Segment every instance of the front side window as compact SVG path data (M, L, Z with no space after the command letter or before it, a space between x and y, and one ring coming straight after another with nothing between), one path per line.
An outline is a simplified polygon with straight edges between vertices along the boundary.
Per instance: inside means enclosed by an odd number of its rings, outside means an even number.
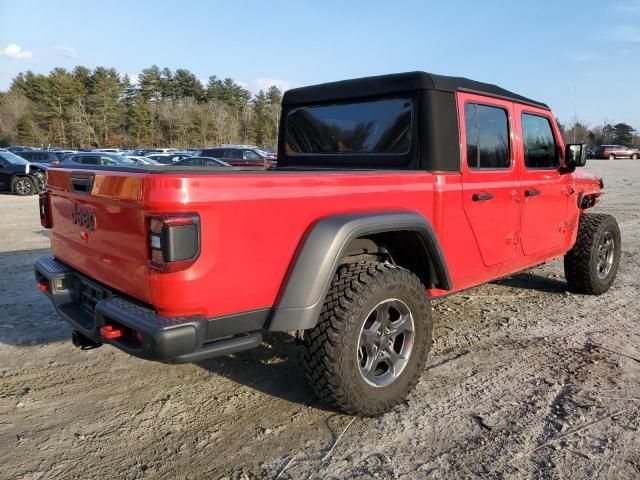
M470 169L505 169L510 167L509 137L508 120L507 112L503 108L471 103L466 103L464 108L467 152L467 163Z
M354 103L313 106L295 108L288 112L286 119L285 150L288 155L323 154L339 155L344 154L390 154L400 155L408 153L411 147L413 104L411 98L395 98Z
M254 152L250 150L244 150L243 155L243 159L246 160L258 160L260 159L259 155Z
M532 169L548 169L557 168L560 163L560 157L551 126L548 118L538 115L523 113L522 120L525 166Z

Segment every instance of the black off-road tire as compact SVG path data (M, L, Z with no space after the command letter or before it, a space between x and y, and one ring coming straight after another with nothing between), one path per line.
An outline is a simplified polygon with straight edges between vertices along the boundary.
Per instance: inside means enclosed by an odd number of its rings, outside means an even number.
M619 228L616 220L613 216L604 214L582 214L580 220L576 242L572 249L565 255L564 260L565 275L570 291L575 293L599 295L607 291L615 280L621 253L621 237ZM609 237L614 240L612 264L610 269L604 278L598 274L599 247L604 239Z
M432 333L431 306L423 285L416 275L405 269L385 263L362 261L341 265L334 277L316 327L304 333L305 352L304 357L308 381L320 399L331 407L353 415L372 416L386 412L402 401L416 384L425 366L428 353L431 347ZM407 306L413 319L413 345L406 364L399 374L390 384L383 386L374 386L368 383L361 372L358 356L359 340L363 326L376 306L389 299L398 299Z
M12 191L15 194L19 196L27 196L37 194L38 190L35 184L32 179L26 176L18 176L13 179L11 183Z

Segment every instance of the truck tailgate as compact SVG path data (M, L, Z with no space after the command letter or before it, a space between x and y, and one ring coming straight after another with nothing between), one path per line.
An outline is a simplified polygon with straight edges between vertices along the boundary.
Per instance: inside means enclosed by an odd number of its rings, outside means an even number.
M54 256L77 270L106 285L122 291L144 302L149 302L148 263L148 236L143 201L144 173L59 169L52 169L47 177L53 220L51 235L51 245Z

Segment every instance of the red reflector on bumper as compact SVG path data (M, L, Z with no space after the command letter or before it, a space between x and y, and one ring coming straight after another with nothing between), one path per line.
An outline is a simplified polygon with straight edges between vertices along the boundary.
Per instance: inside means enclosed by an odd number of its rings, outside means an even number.
M121 337L124 335L124 331L122 328L116 327L112 325L105 325L100 328L100 332L102 337L106 339L116 339Z
M48 291L49 287L49 283L47 282L40 282L39 284L38 282L38 287L39 291L44 292Z

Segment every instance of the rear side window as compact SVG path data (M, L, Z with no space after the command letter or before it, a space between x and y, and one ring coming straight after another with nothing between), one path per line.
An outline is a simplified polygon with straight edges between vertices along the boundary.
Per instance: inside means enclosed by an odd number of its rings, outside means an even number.
M286 119L285 150L288 155L321 154L374 154L391 154L400 155L408 153L411 148L413 104L411 98L394 98L371 101L295 108L288 112Z
M73 158L77 163L84 164L95 165L99 165L100 163L100 157L96 156L82 156L78 157Z
M226 149L225 152L224 158L235 159L242 159L242 151L238 149Z
M550 169L557 168L560 163L560 158L550 122L546 117L532 114L522 113L522 123L524 150L525 164L527 168L536 169Z
M507 113L503 108L471 103L466 103L464 108L467 152L467 163L470 169L505 169L510 167L509 134Z

